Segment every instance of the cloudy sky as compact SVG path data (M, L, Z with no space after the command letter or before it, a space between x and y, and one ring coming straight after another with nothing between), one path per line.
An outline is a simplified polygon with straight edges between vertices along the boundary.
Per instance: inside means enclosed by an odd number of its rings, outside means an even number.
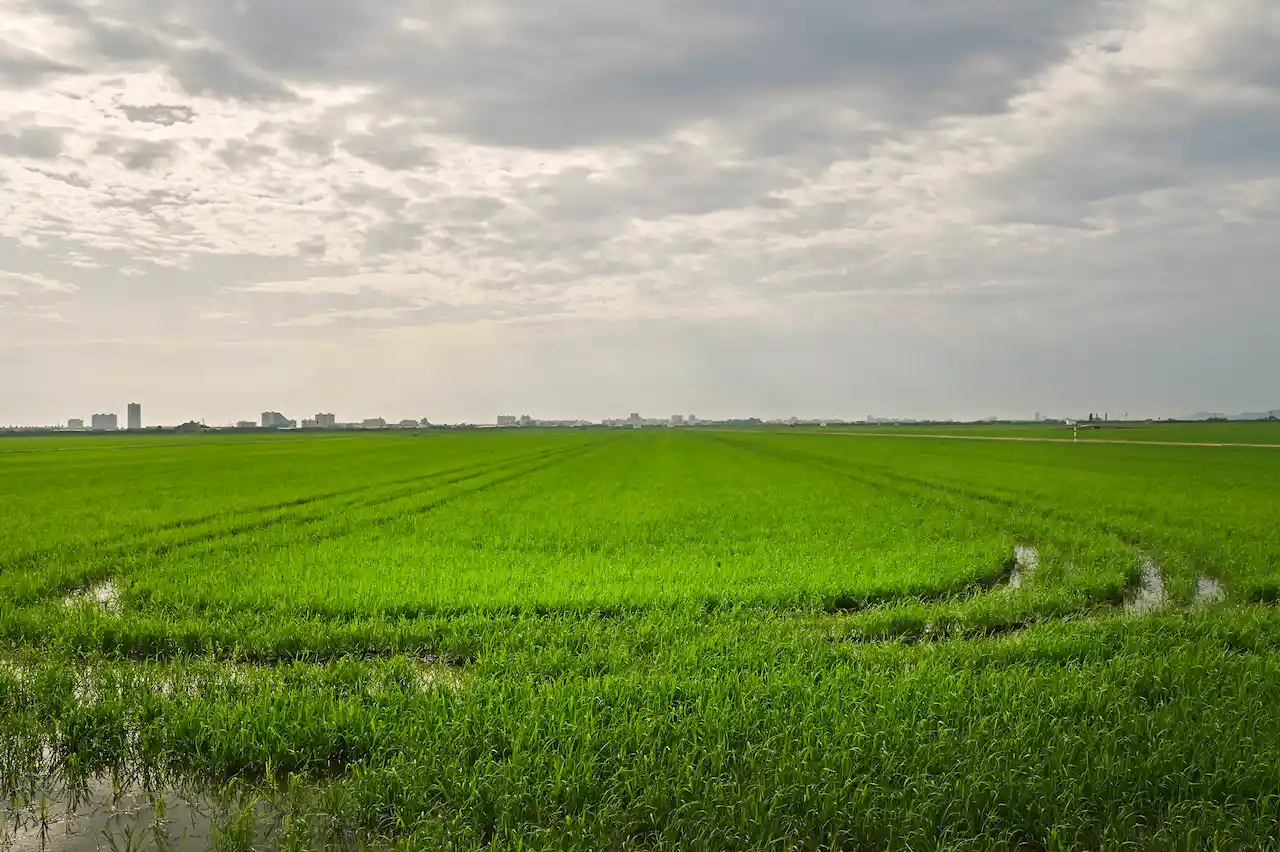
M718 415L945 416L1232 411L1280 407L1280 5L1273 0L858 0L90 0L0 0L0 423L49 423L142 401L149 423L255 418L260 411L487 421L504 412L539 416Z

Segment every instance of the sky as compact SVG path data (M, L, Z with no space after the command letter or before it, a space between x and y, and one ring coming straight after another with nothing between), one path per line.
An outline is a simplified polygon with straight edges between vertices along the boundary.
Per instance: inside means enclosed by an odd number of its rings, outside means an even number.
M1010 417L1269 410L1280 398L1280 5L1272 0L974 0L645 0L0 0L0 423L48 424L141 402L147 424L256 419L260 412L487 422L504 412L550 418L627 416Z

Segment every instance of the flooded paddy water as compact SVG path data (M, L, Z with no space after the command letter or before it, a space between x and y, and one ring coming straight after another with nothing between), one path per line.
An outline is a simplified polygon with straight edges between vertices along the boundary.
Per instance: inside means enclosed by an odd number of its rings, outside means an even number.
M117 792L109 779L100 778L78 791L44 792L16 805L11 801L0 812L0 852L89 852L93 850L206 850L212 848L215 836L226 831L231 810L219 806L211 799L190 799L172 792Z
M1163 571L1152 556L1145 554L1141 557L1140 568L1141 572L1139 583L1125 603L1125 610L1132 614L1143 614L1157 611L1165 606L1166 600L1166 592Z

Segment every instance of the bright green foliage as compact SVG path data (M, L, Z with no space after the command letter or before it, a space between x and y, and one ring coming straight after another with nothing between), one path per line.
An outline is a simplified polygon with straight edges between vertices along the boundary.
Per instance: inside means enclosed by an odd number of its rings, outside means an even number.
M798 432L586 431L334 436L304 440L25 444L0 458L0 789L6 797L102 782L221 793L226 815L207 835L219 848L782 849L1280 849L1280 586L1280 451L1268 449L931 441Z

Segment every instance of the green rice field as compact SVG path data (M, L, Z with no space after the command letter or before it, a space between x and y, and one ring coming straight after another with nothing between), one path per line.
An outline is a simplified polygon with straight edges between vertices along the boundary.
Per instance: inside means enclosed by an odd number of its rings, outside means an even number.
M829 427L831 431L842 431L856 435L887 434L1002 439L1069 441L1219 444L1280 446L1280 421L1263 421L1231 422L1112 422L1079 424L1076 428L1060 424L987 424L871 425L835 426Z
M491 430L249 439L244 436L22 438L0 443L0 849L1005 850L1275 850L1280 838L1280 448L922 440L810 430Z

